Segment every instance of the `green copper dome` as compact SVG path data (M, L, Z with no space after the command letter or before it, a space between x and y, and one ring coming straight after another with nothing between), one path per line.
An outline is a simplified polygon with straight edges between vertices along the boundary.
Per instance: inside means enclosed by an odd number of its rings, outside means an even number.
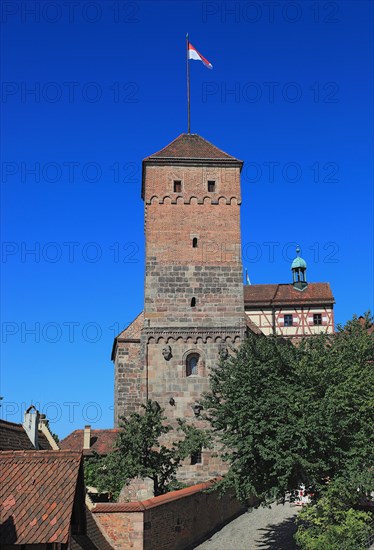
M293 260L291 267L291 270L300 268L305 269L307 268L307 264L306 264L305 260L298 256ZM301 253L300 252L300 248L297 248L296 251L297 254Z

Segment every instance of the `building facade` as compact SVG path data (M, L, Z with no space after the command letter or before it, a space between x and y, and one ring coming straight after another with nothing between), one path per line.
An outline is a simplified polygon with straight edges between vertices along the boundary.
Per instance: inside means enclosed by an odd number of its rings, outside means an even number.
M272 335L290 339L295 343L302 337L315 335L324 332L330 334L334 332L334 314L333 307L335 302L329 283L314 283L308 284L306 275L307 267L306 261L299 256L300 248L296 249L297 256L293 261L291 266L292 276L292 284L249 285L244 288L244 298L246 314L252 323L256 325L265 336Z

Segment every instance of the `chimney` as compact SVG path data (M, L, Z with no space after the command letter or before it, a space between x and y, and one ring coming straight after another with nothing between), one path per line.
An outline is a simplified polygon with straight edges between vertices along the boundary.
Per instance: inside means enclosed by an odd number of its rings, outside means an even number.
M89 450L91 445L90 441L91 439L91 427L90 425L86 425L84 429L84 433L83 450Z
M36 406L31 405L24 413L24 418L23 427L31 442L36 450L39 450L38 439L39 412L35 407Z
M52 434L49 427L49 422L45 414L40 414L39 417L39 423L38 430L44 434L53 450L59 450L59 447Z

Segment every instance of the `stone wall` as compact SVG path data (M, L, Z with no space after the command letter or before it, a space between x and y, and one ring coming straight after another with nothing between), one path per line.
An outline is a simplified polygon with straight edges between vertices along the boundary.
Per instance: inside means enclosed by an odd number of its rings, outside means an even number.
M205 423L195 414L194 407L198 405L202 394L209 390L209 373L219 363L220 353L238 345L244 336L245 324L240 226L240 166L203 166L198 161L196 165L167 165L167 160L164 165L146 165L144 195L146 217L146 262L144 324L141 341L147 380L147 394L150 399L156 400L165 411L168 421L176 427L178 417L204 429ZM217 455L217 450L202 449L201 462L194 464L192 459L185 461L178 473L178 478L189 483L209 479L226 471L226 466ZM196 373L189 372L189 359L194 355L199 358ZM170 432L163 440L164 444L171 445L176 433ZM214 192L208 192L208 181L215 181ZM174 192L174 181L180 182L180 191Z
M195 409L200 403L201 395L209 390L209 371L218 363L220 351L231 345L239 343L239 328L229 336L221 328L214 332L207 332L212 336L208 336L202 331L197 333L192 337L192 329L183 334L170 328L163 336L148 336L148 342L145 346L147 351L148 369L148 389L150 398L158 402L165 411L168 421L174 428L178 427L177 419L182 418L199 429L211 428L202 418L203 412ZM225 474L227 467L218 454L219 449L202 449L201 462L193 465L190 458L186 459L176 475L181 482L195 483ZM198 353L200 358L197 367L197 373L193 375L187 375L187 358L192 353ZM178 437L178 432L174 430L163 437L162 443L170 446ZM169 344L171 351L171 357L165 359L162 354L162 349ZM196 335L200 333L203 337Z
M226 493L221 498L217 490L210 492L204 492L212 487L213 482L208 482L153 498L145 501L122 504L97 504L92 511L106 536L116 550L124 550L130 548L134 550L184 550L192 547L206 538L216 530L247 509L231 495Z
M141 403L144 403L146 399L146 374L142 357L141 342L141 333L144 322L144 317L142 311L127 328L121 332L115 339L113 347L112 356L114 363L114 423L117 428L121 416L127 415L139 410Z
M141 361L141 347L140 342L119 342L116 351L115 364L115 372L114 421L115 428L119 426L119 420L121 416L130 414L139 410L140 404L145 402L145 387L146 383L144 367Z
M204 166L200 159L191 160L185 165L167 160L143 165L146 251L145 294L144 312L115 341L115 423L119 417L138 410L147 399L157 401L164 410L169 423L176 427L178 418L186 419L188 423L204 428L205 424L195 412L203 393L209 390L209 373L218 364L221 352L228 352L243 340L246 326L244 308L240 226L240 162L233 159ZM201 460L187 459L179 470L178 479L190 483L206 480L224 473L227 469L216 450L202 449ZM174 431L164 436L162 443L169 447L178 437ZM192 355L198 362L195 372L189 370ZM176 191L175 181L180 182L180 189ZM213 190L208 186L208 182L214 182Z

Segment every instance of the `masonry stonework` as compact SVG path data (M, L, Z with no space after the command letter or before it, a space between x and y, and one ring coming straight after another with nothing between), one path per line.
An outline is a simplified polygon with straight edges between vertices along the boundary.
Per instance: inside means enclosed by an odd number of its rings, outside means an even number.
M199 427L206 426L200 415L199 403L202 393L209 389L209 372L219 361L220 353L226 353L242 341L245 331L245 320L242 276L240 226L240 174L242 162L221 151L198 135L183 134L167 147L143 161L143 176L142 195L145 206L146 267L144 312L137 322L132 335L130 327L116 338L113 354L115 365L115 413L117 422L120 415L132 412L148 399L156 400L165 411L169 422L176 427L180 417ZM186 460L180 471L179 479L189 482L208 479L226 471L226 467L216 454L216 450L203 450L200 461Z
M144 366L141 360L141 346L140 348L141 335L144 319L142 312L130 325L115 338L112 351L112 359L114 363L114 409L115 427L118 427L121 416L135 412L139 410L140 404L145 401L145 383Z
M169 493L140 502L131 502L120 504L105 503L96 505L92 511L97 522L115 550L126 550L130 548L134 550L181 550L194 547L228 522L242 513L246 510L245 506L239 502L229 493L222 493L217 490L212 490L213 483L208 482Z

